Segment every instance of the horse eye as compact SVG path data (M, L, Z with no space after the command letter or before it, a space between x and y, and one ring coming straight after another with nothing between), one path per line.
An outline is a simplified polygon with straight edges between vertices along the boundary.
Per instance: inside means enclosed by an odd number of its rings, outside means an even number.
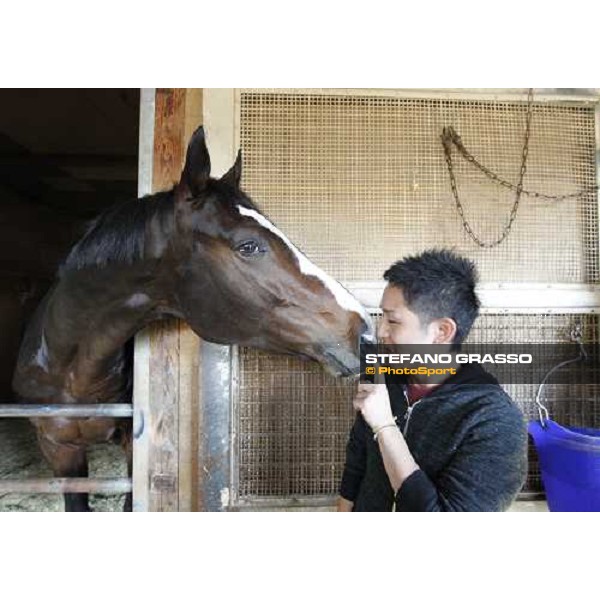
M264 251L256 241L250 240L251 241L246 241L238 245L236 249L242 256L247 257L252 256L256 256L264 252Z

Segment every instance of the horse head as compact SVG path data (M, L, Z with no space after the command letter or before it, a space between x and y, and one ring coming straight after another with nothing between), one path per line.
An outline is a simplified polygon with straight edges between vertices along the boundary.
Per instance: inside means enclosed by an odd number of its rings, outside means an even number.
M231 169L220 179L210 178L210 160L203 129L199 128L191 138L181 179L175 189L175 219L171 250L173 275L176 279L174 295L178 311L196 333L204 339L218 343L244 345L281 353L290 353L316 360L335 375L357 374L359 366L358 348L361 335L366 342L372 340L373 330L370 317L360 303L340 284L314 264L269 220L240 188L241 162L240 153Z

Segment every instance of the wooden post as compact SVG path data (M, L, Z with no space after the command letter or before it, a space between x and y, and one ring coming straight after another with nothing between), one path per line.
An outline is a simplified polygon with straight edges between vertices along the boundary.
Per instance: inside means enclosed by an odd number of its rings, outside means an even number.
M183 324L173 319L152 326L136 340L136 377L134 383L134 510L165 511L193 510L195 501L194 482L197 472L195 437L192 432L198 421L198 381L199 339ZM188 139L193 131L201 123L202 107L202 90L156 89L154 96L154 108L151 181L151 191L156 192L172 188L179 180L184 162ZM144 158L140 155L140 171Z
M201 407L202 397L201 380L199 376L202 340L184 323L180 323L179 336L180 349L179 382L179 451L178 462L179 468L178 491L179 511L196 511L200 509L198 494L198 479L203 471L199 469L197 445L197 432L201 426L202 411ZM183 138L184 151L195 129L202 123L203 99L203 89L187 89L185 96L185 108Z

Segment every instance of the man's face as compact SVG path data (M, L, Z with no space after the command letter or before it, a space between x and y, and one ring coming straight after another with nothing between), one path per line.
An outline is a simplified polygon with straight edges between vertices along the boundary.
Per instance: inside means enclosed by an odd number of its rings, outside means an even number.
M384 291L380 306L383 312L383 316L378 329L378 336L380 343L389 344L430 344L435 343L438 332L434 322L423 326L418 316L407 307L402 291L399 287L388 285Z

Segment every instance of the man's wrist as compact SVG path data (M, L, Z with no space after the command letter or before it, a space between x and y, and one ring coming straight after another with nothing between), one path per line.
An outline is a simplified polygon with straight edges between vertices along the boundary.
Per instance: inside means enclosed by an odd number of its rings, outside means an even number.
M381 429L378 434L376 440L380 441L384 439L389 439L395 437L400 434L403 438L402 433L396 424L394 422L394 427L386 427Z
M377 425L371 427L373 435L373 439L376 440L380 433L384 431L385 429L396 428L396 416L391 416L388 420L384 421Z

